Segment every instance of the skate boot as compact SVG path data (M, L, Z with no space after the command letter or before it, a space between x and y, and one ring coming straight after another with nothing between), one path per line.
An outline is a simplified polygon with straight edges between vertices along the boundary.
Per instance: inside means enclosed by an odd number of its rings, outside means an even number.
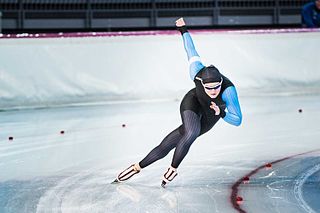
M129 167L119 174L116 179L113 183L117 183L125 181L132 177L134 175L140 172L141 168L138 163L136 164L134 164Z
M170 182L178 175L176 169L172 167L169 167L167 171L164 175L162 179L162 181L161 185L164 189L166 185L166 184Z

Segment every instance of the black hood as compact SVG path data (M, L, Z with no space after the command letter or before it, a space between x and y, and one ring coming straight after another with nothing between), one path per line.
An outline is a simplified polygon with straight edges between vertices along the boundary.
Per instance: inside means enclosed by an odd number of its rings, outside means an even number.
M200 78L202 79L203 83L220 82L222 77L222 76L219 71L215 66L211 65L207 67L206 67L202 70Z

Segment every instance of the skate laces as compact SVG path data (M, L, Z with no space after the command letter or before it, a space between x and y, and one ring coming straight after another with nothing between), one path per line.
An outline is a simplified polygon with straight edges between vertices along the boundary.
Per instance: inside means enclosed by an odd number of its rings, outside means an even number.
M169 167L167 171L164 175L162 179L164 181L167 183L173 180L178 174L176 169L172 167Z
M139 165L138 164L134 164L132 165L119 174L117 178L118 181L123 181L127 180L133 176L134 175L140 172L141 169Z

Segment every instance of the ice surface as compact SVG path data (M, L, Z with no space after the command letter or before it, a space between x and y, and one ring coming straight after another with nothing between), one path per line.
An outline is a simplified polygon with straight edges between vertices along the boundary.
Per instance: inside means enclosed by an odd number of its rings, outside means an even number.
M139 161L171 131L180 125L179 104L184 94L194 86L188 75L188 65L181 38L178 32L167 35L158 35L75 38L1 39L0 48L0 145L0 213L60 213L105 212L116 213L165 212L194 213L219 212L223 213L236 212L268 213L273 212L320 212L319 197L320 160L319 156L320 116L320 74L317 54L309 54L318 52L319 32L276 33L208 32L199 32L192 34L199 53L205 65L213 64L235 83L239 94L243 115L243 124L238 128L221 121L210 131L196 140L178 170L178 176L164 190L161 186L161 177L171 163L172 152L165 158L144 169L125 184L110 184L118 173L132 164ZM244 199L240 204L235 202L237 195ZM248 184L241 181L246 175L250 178ZM272 163L272 168L266 169L263 165Z
M320 104L318 95L308 96L269 96L253 97L241 96L240 100L244 117L242 126L234 127L220 121L211 131L197 139L179 168L177 178L164 189L160 187L160 178L170 164L172 152L165 158L148 167L124 184L110 184L118 173L131 164L140 160L155 146L159 143L168 132L180 124L179 102L130 103L109 105L13 111L0 112L1 119L0 124L0 212L12 213L23 212L182 212L238 212L233 207L230 199L232 185L246 174L267 163L290 156L319 149L319 136ZM269 170L262 169L252 175L248 184L240 184L238 193L244 200L240 207L246 212L320 212L317 200L319 193L319 152L315 152L297 156L277 163ZM14 136L13 142L8 140L8 136ZM66 134L59 134L62 129ZM301 107L302 113L297 112Z

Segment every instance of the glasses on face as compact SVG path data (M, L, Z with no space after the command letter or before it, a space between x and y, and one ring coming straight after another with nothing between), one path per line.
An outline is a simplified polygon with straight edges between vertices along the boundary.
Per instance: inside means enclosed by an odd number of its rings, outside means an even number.
M204 84L202 79L198 77L195 78L200 81L203 87L208 90L216 90L220 88L222 84L223 80L221 77L221 80L216 86L212 87L205 86L205 84Z

